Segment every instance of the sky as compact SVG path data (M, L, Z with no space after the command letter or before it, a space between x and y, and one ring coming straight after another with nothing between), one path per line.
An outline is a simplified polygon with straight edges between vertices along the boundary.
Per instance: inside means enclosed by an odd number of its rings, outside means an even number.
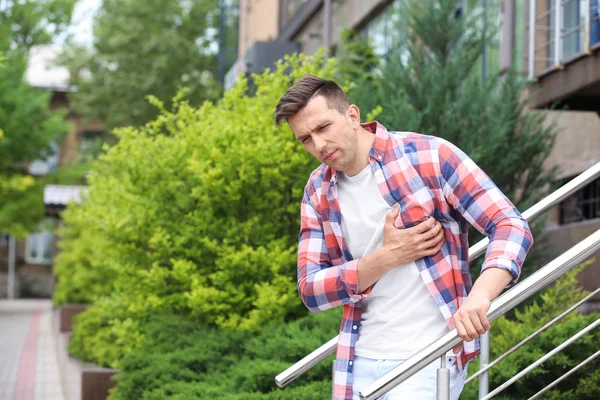
M93 16L99 7L102 0L79 0L73 11L72 24L66 33L57 37L53 45L32 49L30 56L29 64L25 76L26 80L33 86L43 88L66 88L69 76L67 70L63 67L57 67L53 65L52 61L60 51L62 45L65 39L68 35L72 35L76 42L84 45L91 46L93 38L92 29Z

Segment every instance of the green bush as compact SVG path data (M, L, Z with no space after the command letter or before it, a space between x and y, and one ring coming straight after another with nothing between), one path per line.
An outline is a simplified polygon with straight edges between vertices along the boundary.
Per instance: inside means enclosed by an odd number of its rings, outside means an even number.
M582 271L580 267L566 275L541 295L540 300L533 303L520 312L516 312L514 320L503 317L493 322L490 334L491 347L490 358L495 359L585 296L576 279L577 272ZM598 313L583 315L576 311L567 316L495 366L490 371L490 389L500 385L600 317ZM556 355L552 357L501 393L498 398L517 399L527 399L597 351L600 340L600 330L594 329ZM545 398L568 400L597 399L600 392L600 359L595 359L555 387ZM466 386L461 399L477 399L477 379ZM470 372L477 371L476 365L470 365Z
M208 326L247 331L259 331L265 323L295 319L306 312L296 292L296 256L300 201L307 178L317 164L294 138L288 126L274 127L273 110L281 95L292 82L308 72L331 78L335 71L335 61L320 54L313 57L296 55L279 64L276 71L254 76L255 96L246 95L248 84L244 78L216 104L207 102L197 110L180 98L175 98L173 111L166 110L156 98L149 98L161 111L157 119L140 128L127 127L116 131L119 142L99 158L88 175L89 192L82 206L71 206L64 216L66 227L63 232L62 253L57 262L58 285L55 298L57 304L75 301L91 302L95 305L77 319L71 350L78 356L104 365L117 366L119 359L137 346L141 324L153 313L176 313Z
M181 317L160 315L153 316L141 327L144 337L137 350L125 356L120 363L120 371L114 378L118 384L110 393L110 400L159 399L169 397L185 399L193 398L238 399L266 398L271 399L314 399L327 397L331 390L332 357L321 363L289 387L282 390L275 386L274 377L288 367L337 334L339 328L340 310L333 310L317 315L311 315L290 323L269 323L261 334L207 327Z

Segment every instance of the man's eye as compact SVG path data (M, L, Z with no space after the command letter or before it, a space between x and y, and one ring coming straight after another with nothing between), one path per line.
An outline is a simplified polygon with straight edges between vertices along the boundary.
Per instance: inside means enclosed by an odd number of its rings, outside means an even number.
M310 139L310 137L305 137L303 138L302 138L300 142L303 144L306 144Z

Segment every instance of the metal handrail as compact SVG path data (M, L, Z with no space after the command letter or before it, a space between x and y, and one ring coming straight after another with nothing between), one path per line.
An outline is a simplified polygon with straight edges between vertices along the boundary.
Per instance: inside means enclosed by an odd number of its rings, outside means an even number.
M564 253L503 294L493 301L487 314L488 320L492 322L572 269L600 249L600 229ZM385 375L364 389L360 391L360 398L372 400L378 398L406 380L423 368L444 354L463 340L458 335L456 329L453 330L421 350ZM596 322L600 323L600 319Z
M567 315L575 310L585 302L600 292L600 287L576 303L568 309L540 328L523 340L501 355L492 362L488 364L484 367L465 380L465 385L493 367L505 358L537 336L545 331L550 327Z
M560 377L530 398L527 400L533 400L544 394L573 373L579 369L587 364L595 358L600 355L600 350L595 353Z
M594 165L522 213L522 217L528 221L532 221L554 206L558 204L574 192L580 189L600 176L600 162ZM275 377L275 382L281 389L317 364L325 359L336 351L338 335L327 342L291 366ZM469 263L483 254L487 248L490 239L486 237L474 245L469 248Z
M577 340L584 335L600 325L600 317L592 323L588 325L570 338L565 341L548 353L537 360L529 366L517 374L483 398L479 400L486 400L490 399L511 385L525 375L537 367L545 361L559 352Z

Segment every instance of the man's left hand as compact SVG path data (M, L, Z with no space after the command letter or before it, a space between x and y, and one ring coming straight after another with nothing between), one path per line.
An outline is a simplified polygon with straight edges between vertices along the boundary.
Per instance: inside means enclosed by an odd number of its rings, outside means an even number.
M458 335L465 341L471 341L477 338L481 335L490 330L491 326L488 320L487 315L491 302L486 296L480 293L476 293L472 292L463 304L453 316ZM458 354L463 344L461 343L453 349L454 353Z

